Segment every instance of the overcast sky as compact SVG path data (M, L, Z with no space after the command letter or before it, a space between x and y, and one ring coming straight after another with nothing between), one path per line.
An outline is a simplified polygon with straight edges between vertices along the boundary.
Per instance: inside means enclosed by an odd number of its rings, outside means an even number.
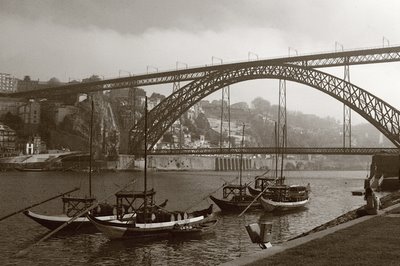
M33 79L48 80L54 76L62 81L85 78L93 74L110 78L123 75L144 73L149 65L151 71L156 67L161 71L175 68L177 61L193 66L211 64L212 56L220 58L225 62L247 60L249 52L257 54L261 58L287 56L289 47L293 55L296 49L299 54L333 51L337 41L347 49L383 46L383 36L392 45L400 44L400 1L344 0L275 0L251 0L245 1L223 0L204 0L200 1L180 0L107 1L97 0L58 1L42 0L13 1L0 0L0 72L9 73L20 78L29 74ZM400 63L392 63L362 66L352 66L350 72L351 81L399 108ZM313 88L287 82L287 109L324 116L332 116L341 120L343 105ZM231 102L245 101L249 102L259 95L274 104L278 103L278 80L260 80L240 83L231 87ZM172 84L148 89L166 94L172 90ZM342 78L344 68L323 69ZM220 98L220 91L209 99ZM360 123L361 119L354 116L352 120Z

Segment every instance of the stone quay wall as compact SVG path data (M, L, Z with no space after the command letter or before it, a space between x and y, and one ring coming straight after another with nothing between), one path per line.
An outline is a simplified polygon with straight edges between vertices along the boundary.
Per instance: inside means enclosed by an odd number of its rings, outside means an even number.
M235 156L236 157L216 156L198 156L176 155L159 155L157 156L149 156L148 167L151 169L165 171L188 171L192 170L197 171L201 170L214 171L225 171L240 170L240 158ZM264 159L260 158L243 158L242 170L254 170L270 168L269 162Z

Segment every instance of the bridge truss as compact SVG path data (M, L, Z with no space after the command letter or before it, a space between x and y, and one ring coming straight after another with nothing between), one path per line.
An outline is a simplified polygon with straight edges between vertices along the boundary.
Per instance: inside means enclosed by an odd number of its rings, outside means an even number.
M250 61L175 70L93 82L67 85L37 90L0 95L8 97L43 98L59 97L63 95L71 94L88 93L96 91L137 87L176 82L190 82L168 97L149 113L150 136L149 141L152 148L169 126L193 105L213 92L229 85L247 80L264 78L289 80L313 87L325 93L342 102L358 113L382 132L396 147L400 148L399 121L399 111L387 103L364 90L344 80L314 69L319 68L350 65L369 64L400 61L400 46L316 54ZM144 122L140 120L131 130L130 151L136 153L143 149L142 139Z
M178 91L172 94L157 106L149 113L150 125L149 143L152 148L162 135L181 114L203 98L223 87L236 83L248 80L268 78L271 79L283 79L299 83L313 87L348 105L351 109L355 111L372 124L394 143L396 147L400 147L400 140L399 129L400 115L399 111L384 101L376 97L370 93L352 84L334 76L311 68L291 65L260 65L252 67L238 67L212 73L207 76L196 80L184 86ZM133 130L136 134L132 134L131 143L131 152L135 153L143 148L141 145L142 134L137 134L139 132L143 132L143 121L135 125Z

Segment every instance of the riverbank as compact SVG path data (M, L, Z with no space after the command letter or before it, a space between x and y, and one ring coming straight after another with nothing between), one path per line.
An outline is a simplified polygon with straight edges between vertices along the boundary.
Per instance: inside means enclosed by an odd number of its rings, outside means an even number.
M382 208L377 215L361 215L360 208L349 212L329 222L315 228L310 231L292 239L280 245L274 245L271 249L263 250L252 256L240 258L230 262L224 263L225 266L232 265L250 265L254 266L261 265L353 265L356 263L360 265L394 265L398 263L398 250L400 246L400 192L397 191L381 197Z

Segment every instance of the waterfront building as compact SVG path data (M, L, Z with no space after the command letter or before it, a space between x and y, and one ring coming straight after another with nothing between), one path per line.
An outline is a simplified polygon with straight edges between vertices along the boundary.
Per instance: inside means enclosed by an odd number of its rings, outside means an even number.
M46 151L46 144L41 140L40 136L36 135L30 137L28 141L25 145L25 154L30 155L34 154L38 154L42 153Z
M17 79L9 74L5 73L0 73L0 92L5 93L9 93L16 92L17 88Z
M15 130L12 129L6 125L0 123L0 157L3 157L15 155L16 145L16 134Z

